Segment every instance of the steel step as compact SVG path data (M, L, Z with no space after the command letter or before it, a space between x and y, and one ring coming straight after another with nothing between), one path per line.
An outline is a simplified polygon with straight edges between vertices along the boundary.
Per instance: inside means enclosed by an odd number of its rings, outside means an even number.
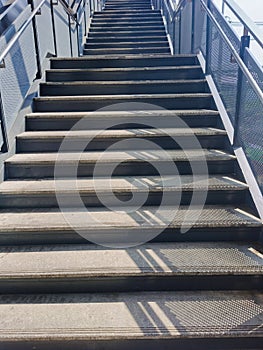
M102 49L106 52L110 49L132 49L137 48L144 49L149 47L152 48L156 47L157 48L169 48L169 44L167 40L165 39L161 41L149 42L129 42L127 41L115 43L106 42L102 43L89 43L84 44L84 49L88 50L93 49Z
M148 177L133 176L109 178L81 179L55 179L30 180L14 181L6 181L0 185L0 208L53 208L58 207L59 203L56 197L58 193L60 197L65 198L65 205L69 204L71 208L80 206L76 197L79 194L81 198L81 203L88 207L113 206L121 202L126 203L130 200L132 195L147 196L144 205L160 205L162 201L164 192L166 201L170 205L189 205L194 192L197 203L197 198L200 197L200 204L203 203L203 191L207 192L207 196L204 202L207 204L226 204L230 205L242 203L247 195L248 187L244 184L228 176L211 176L207 177L203 176L186 176L167 175L162 177L146 176Z
M164 93L201 93L208 92L208 86L205 79L199 80L192 80L172 80L164 81L160 80L134 81L121 81L117 82L113 81L71 82L58 82L40 83L40 96L59 96L90 95L125 94Z
M170 66L150 67L142 68L144 67L110 68L99 68L77 69L58 69L46 70L46 82L77 81L104 81L108 80L112 81L143 80L174 80L183 79L181 80L190 79L204 79L204 75L200 66L193 65L195 66Z
M138 23L133 21L127 22L115 21L111 23L99 22L94 22L92 21L90 28L94 28L92 29L99 28L113 28L117 27L130 28L138 28L151 27L164 28L164 24L160 21L141 21Z
M163 30L137 30L129 31L125 30L121 31L107 31L103 30L102 32L96 31L89 32L88 38L99 38L103 36L109 36L107 37L116 36L120 38L120 39L126 37L132 37L136 36L139 37L144 36L142 37L149 36L149 37L156 36L165 35L165 31Z
M152 23L153 25L158 24L163 24L163 20L162 17L154 17L146 16L144 17L140 16L136 18L132 17L125 17L117 19L107 18L93 18L91 24L93 25L97 25L101 24L104 26L111 26L117 24L135 25L135 21L143 25L148 23Z
M157 145L164 149L192 149L195 144L204 148L211 148L224 149L227 142L227 133L223 130L211 128L197 128L193 129L187 128L164 128L160 129L154 128L141 128L122 130L92 130L54 131L46 132L48 131L25 132L17 136L17 153L48 152L58 152L63 141L68 151L80 151L84 150L89 151L100 150L104 150L114 145L115 150L120 150L149 149L149 142L156 146ZM148 141L143 144L146 139Z
M174 174L173 162L175 163L179 174L186 175L191 175L194 167L196 173L202 174L206 171L204 163L207 162L208 170L210 174L229 174L233 173L236 160L234 156L219 150L196 150L168 150L164 151L154 150L116 151L108 150L103 157L103 152L91 152L73 153L67 152L58 154L53 152L49 153L36 153L16 154L5 161L6 179L31 178L47 178L54 177L54 172L55 168L59 170L63 164L64 170L64 177L73 177L72 172L76 173L76 166L78 170L78 176L93 176L95 165L98 176L107 176L109 169L114 169L113 176L146 175L158 175L158 168L163 167L163 175L170 175Z
M234 349L245 350L249 349L258 350L262 348L262 296L259 292L253 293L237 291L233 292L190 291L188 292L147 292L112 294L60 294L16 295L1 295L0 300L0 314L2 320L0 332L0 340L7 350L19 350L23 348L25 343L31 347L35 346L39 349L47 348L53 350L60 348L67 350L73 349L80 350L87 348L99 350L112 350L141 348L143 342L143 348L155 350L161 349L172 350L176 348L185 349Z
M89 28L89 31L88 36L90 32L91 33L98 32L98 33L117 32L127 31L131 33L134 32L139 32L143 30L150 32L151 31L165 31L164 25L152 25L146 26L138 24L134 26L121 25L119 26L113 26L105 28L103 25Z
M67 293L81 293L85 292L100 293L151 291L212 290L230 290L234 284L236 289L259 290L263 288L263 269L262 256L256 244L228 243L217 242L213 243L153 243L129 249L109 249L92 245L64 245L13 247L2 257L2 267L0 275L0 284L1 292L14 294L25 293L64 293L66 287ZM1 248L2 254L6 253L5 248Z
M84 49L83 51L83 55L99 55L104 54L105 56L109 55L124 54L122 55L131 54L150 54L148 53L155 54L166 54L164 53L170 54L171 52L169 47L155 46L149 47L145 47L141 46L143 47L129 48L114 48L94 49Z
M109 247L127 247L136 246L141 243L150 241L155 242L233 241L255 241L259 238L262 226L261 221L235 206L192 206L181 206L177 208L173 206L144 206L140 208L126 207L122 204L121 208L117 208L113 211L107 208L75 208L71 209L62 206L58 209L53 208L4 210L0 210L0 245L49 244L81 244L90 242ZM182 227L188 230L182 234Z
M219 112L212 110L172 110L168 111L162 110L150 111L144 110L136 111L130 110L132 111L90 112L86 112L46 113L31 113L26 116L26 131L70 130L74 125L74 130L87 129L105 129L109 127L109 119L112 124L114 129L121 129L154 125L159 128L168 127L175 127L178 123L178 117L181 124L184 123L190 127L217 127L219 119Z
M120 95L107 95L85 96L63 96L59 97L55 96L47 97L39 97L34 99L34 111L39 112L53 112L82 111L94 111L103 108L108 108L108 110L119 109L118 104L125 103L135 103L148 104L150 109L162 108L171 109L211 109L215 108L212 95L208 93L194 94L152 94ZM132 105L127 105L127 108L132 107Z
M86 41L87 44L104 44L102 43L116 44L129 41L130 43L134 43L135 44L139 42L140 43L147 43L164 42L168 42L167 37L164 33L163 36L161 36L155 37L157 36L151 37L133 37L121 38L121 39L117 37L102 37L94 39L95 38L87 38Z
M160 67L164 66L175 67L183 66L184 67L195 66L199 66L196 56L190 55L181 56L153 55L144 56L138 55L134 55L132 56L128 56L124 58L120 57L110 57L110 58L103 56L72 58L51 58L50 64L52 69L70 69L105 68L124 68L135 67L139 68L156 67ZM106 40L110 41L112 37L107 37ZM142 37L147 40L148 40L148 37ZM95 39L87 39L92 41Z

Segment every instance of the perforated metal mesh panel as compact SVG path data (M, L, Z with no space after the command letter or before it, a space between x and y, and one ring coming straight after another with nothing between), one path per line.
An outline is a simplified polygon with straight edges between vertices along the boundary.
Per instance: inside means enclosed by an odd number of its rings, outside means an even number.
M0 69L0 77L1 91L7 128L10 129L23 102L27 92L36 74L36 64L34 52L32 26L29 26L13 47L5 59L5 68ZM20 15L11 27L0 40L0 47L1 51L4 49L7 43L12 37L16 31L26 20L30 13L29 5L26 10Z
M238 132L237 130L238 141L243 148L262 192L263 192L263 141L262 143L263 135L263 104L262 102L254 91L252 87L244 77L243 77L241 95L241 105L238 123ZM247 49L245 55L245 61L250 71L263 90L263 72L252 56L249 49Z
M235 120L238 77L238 64L234 60L231 51L218 32L217 28L211 22L211 44L209 48L210 72L216 85L233 125ZM234 45L238 53L239 50L239 41L226 21L219 13L215 6L211 6L211 11L228 37Z

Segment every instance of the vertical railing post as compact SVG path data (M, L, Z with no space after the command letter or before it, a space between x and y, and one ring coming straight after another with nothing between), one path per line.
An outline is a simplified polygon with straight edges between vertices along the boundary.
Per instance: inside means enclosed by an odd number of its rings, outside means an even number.
M57 48L56 31L55 26L54 11L54 7L53 0L50 0L51 19L52 25L53 40L54 46L55 55L57 58L58 53Z
M210 66L211 62L210 53L210 49L212 44L211 31L211 24L210 19L207 13L206 35L206 58L205 73L207 76L210 72ZM207 0L207 6L210 11L211 8L211 0Z
M234 128L234 134L233 143L234 147L238 147L239 145L239 139L238 135L240 120L240 114L242 98L242 94L243 80L244 80L242 71L239 67L238 72L237 88L236 107L235 111ZM250 47L250 37L246 28L244 28L244 34L241 38L240 49L240 56L242 60L244 60L246 48Z
M73 57L73 49L72 40L71 25L71 20L69 14L68 17L68 25L69 35L70 49L71 57Z
M80 49L79 34L79 26L78 22L76 22L76 26L77 38L77 44L78 56L80 56Z
M192 0L192 11L191 32L191 51L192 55L194 53L195 43L195 0Z
M176 49L175 51L175 41L176 29L175 31L176 19L175 14L173 14L172 24L173 26L173 37L172 35L173 43L172 41L173 47L173 55L175 55L176 51L175 53Z
M38 36L36 19L35 16L32 20L33 34L34 38L34 42L36 58L37 68L36 79L40 79L42 76L42 70L41 66L40 53ZM28 3L31 7L31 11L34 11L35 6L34 5L34 1L32 0L28 0Z
M8 139L6 127L5 115L4 110L2 98L1 91L0 92L0 120L1 126L2 140L3 142L1 148L1 153L4 153L8 152L9 145L8 144Z
M181 54L181 50L182 34L182 12L180 9L179 14L179 26L178 41L178 54Z

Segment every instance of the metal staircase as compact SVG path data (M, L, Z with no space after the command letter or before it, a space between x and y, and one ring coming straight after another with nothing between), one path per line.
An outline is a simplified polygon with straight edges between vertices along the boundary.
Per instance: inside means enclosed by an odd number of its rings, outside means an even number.
M38 96L34 100L34 111L26 116L26 131L17 136L16 154L5 161L5 180L0 186L0 265L0 349L92 349L96 350L141 349L189 350L194 349L262 349L263 295L263 251L259 241L263 224L249 205L250 195L233 152L205 76L196 55L171 55L161 12L153 10L150 0L107 0L103 11L94 14L82 58L52 58Z

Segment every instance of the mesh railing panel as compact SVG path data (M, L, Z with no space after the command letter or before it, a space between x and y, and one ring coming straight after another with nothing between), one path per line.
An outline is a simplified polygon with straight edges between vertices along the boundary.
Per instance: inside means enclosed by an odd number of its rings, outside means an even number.
M263 101L261 101L248 81L243 77L242 81L240 113L238 119L237 141L242 146L262 192L263 192L263 144L262 140L263 136ZM250 71L263 90L263 72L251 55L249 49L247 49L245 55L245 61Z
M208 52L209 57L207 58L210 63L210 67L209 72L212 76L232 123L235 124L236 104L237 97L238 77L238 64L234 60L231 52L228 46L219 34L217 29L215 25L210 21L211 34L210 38L211 42ZM228 29L228 25L227 27L223 21L220 27L226 32Z
M37 71L34 52L33 35L32 26L29 26L20 38L14 45L9 53L5 58L5 68L0 69L0 82L3 105L7 129L10 129L16 118L18 112L31 85ZM19 17L12 26L0 40L0 50L4 49L7 43L12 37L16 31L24 22L31 12L29 6Z

